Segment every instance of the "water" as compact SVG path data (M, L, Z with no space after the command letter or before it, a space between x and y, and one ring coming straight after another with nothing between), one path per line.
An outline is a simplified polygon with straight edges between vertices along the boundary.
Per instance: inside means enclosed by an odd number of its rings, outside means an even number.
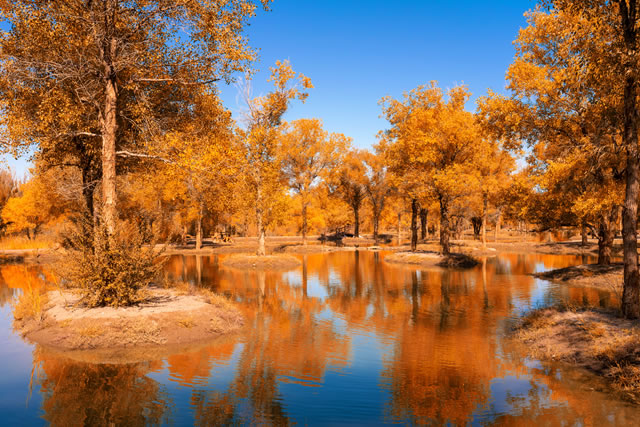
M95 425L346 424L374 425L392 423L500 425L637 425L640 409L613 393L604 382L583 371L525 358L523 350L504 338L510 324L525 311L563 299L596 306L616 305L616 297L604 291L555 285L534 278L528 273L595 261L576 256L503 254L486 260L473 270L427 270L384 263L385 252L361 251L299 256L304 265L290 272L250 272L221 268L218 257L172 256L166 266L166 277L211 288L236 300L247 319L247 328L236 336L221 338L187 353L175 354L160 360L124 365L103 365L68 358L24 341L11 330L11 304L31 275L44 274L38 267L0 266L0 417L3 425Z

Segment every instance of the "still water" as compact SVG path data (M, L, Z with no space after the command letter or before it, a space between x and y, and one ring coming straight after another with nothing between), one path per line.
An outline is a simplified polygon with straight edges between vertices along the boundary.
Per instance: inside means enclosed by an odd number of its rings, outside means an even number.
M603 291L554 285L528 274L596 260L576 256L499 254L471 270L427 270L384 263L385 252L361 251L299 256L303 266L287 272L249 272L223 268L218 264L224 255L207 257L173 256L166 265L166 277L213 289L237 301L248 322L243 332L184 353L142 363L109 365L72 360L24 341L11 331L11 301L18 296L29 275L43 275L41 268L10 265L0 266L0 425L88 425L355 424L546 425L637 425L640 409L611 392L604 383L585 372L525 358L523 351L504 337L514 320L529 309L562 300L598 306L617 304L616 296Z

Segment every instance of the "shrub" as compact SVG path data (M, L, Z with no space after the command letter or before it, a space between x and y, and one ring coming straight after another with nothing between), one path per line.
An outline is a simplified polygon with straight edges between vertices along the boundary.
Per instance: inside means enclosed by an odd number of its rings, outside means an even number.
M154 249L149 229L143 225L138 226L130 223L120 223L114 235L109 236L105 226L99 225L95 227L85 219L77 220L65 237L63 245L67 250L61 273L68 285L80 289L83 294L82 300L88 307L109 306L116 307L137 304L143 299L139 291L157 281L163 264L159 261L160 252Z

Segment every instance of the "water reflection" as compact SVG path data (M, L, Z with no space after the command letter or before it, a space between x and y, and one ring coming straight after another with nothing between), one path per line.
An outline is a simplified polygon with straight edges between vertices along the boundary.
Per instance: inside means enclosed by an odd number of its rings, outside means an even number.
M521 352L502 339L511 319L527 309L561 299L598 306L617 304L617 296L591 289L553 286L529 275L534 272L582 263L580 256L506 254L483 260L478 267L469 271L410 268L384 263L385 252L359 251L300 256L302 266L290 272L246 271L220 268L223 256L173 256L164 267L167 278L210 288L237 301L248 322L244 334L192 352L173 355L164 360L132 365L98 365L71 361L37 348L32 359L39 372L34 388L43 395L44 419L53 424L117 424L126 419L134 424L319 423L357 422L369 424L393 422L465 424L471 422L505 424L526 423L630 424L640 413L636 408L596 390L607 387L585 373L575 379L576 372L523 359ZM1 266L0 294L9 302L29 274L44 278L43 270Z

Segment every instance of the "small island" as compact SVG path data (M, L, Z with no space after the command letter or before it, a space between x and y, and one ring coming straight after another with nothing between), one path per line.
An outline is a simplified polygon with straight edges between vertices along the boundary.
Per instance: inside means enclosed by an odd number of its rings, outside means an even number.
M41 310L34 314L29 307L18 307L15 311L14 328L30 341L61 351L93 350L108 350L112 351L163 346L180 346L208 340L237 331L244 325L244 319L239 310L225 297L201 291L194 295L177 289L155 289L145 290L139 304L123 307L86 307L77 293L64 290L50 291L39 295ZM34 306L34 298L23 298L20 304Z
M438 267L461 268L471 268L479 264L473 257L463 254L451 254L445 255L438 252L428 251L416 251L414 252L398 252L388 255L383 259L387 262L397 264L406 264L424 267Z

